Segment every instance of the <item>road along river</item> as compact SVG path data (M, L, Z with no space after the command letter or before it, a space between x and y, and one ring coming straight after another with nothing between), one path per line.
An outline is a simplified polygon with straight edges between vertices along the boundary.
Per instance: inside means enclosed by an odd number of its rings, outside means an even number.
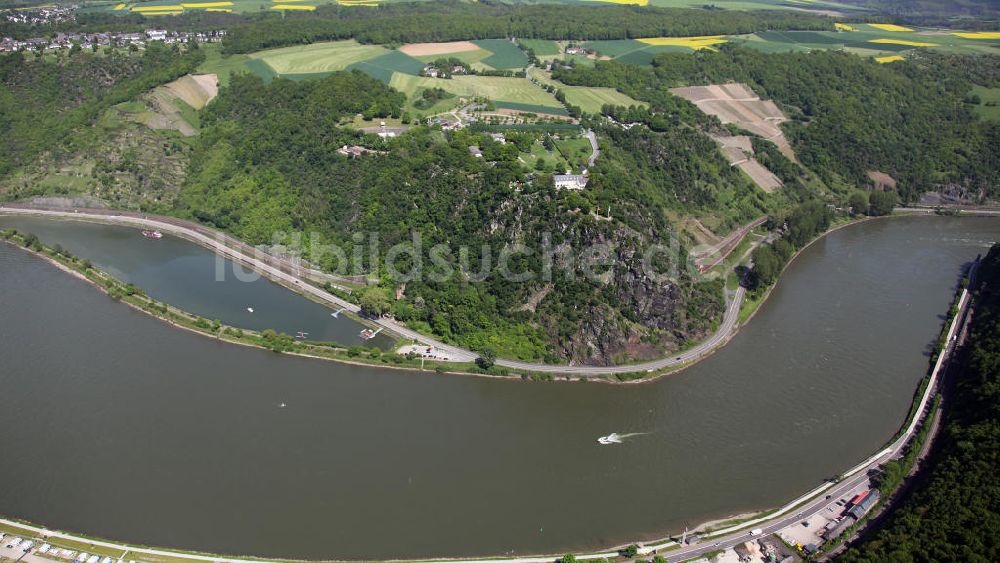
M0 512L55 527L136 543L228 553L320 559L500 555L579 550L656 537L721 516L781 505L878 451L905 419L916 383L927 371L926 353L949 306L960 268L1000 237L998 219L923 217L867 222L837 231L808 248L792 265L753 321L719 352L690 369L647 385L538 384L477 378L447 378L286 357L220 343L173 328L125 306L21 250L0 244L0 439L6 460L0 466ZM599 446L595 439L611 432L636 434L618 445Z
M365 341L358 336L364 326L344 316L332 317L330 309L282 287L197 245L169 235L155 241L144 238L138 229L121 226L0 214L0 229L14 228L23 233L33 233L48 245L59 244L77 256L90 260L94 265L119 279L143 289L153 298L206 318L219 320L227 325L256 330L272 329L294 336L302 331L309 340L338 342L345 345L378 345L387 349L393 341L378 334L375 339ZM219 279L215 276L220 262L224 265Z

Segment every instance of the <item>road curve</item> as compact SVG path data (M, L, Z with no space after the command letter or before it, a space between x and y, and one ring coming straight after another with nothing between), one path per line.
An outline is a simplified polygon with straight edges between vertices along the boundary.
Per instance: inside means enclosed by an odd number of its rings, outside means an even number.
M39 216L83 220L159 230L199 244L224 257L247 266L269 278L319 301L360 315L360 307L313 285L300 273L302 269L288 263L285 259L255 250L252 254L245 250L253 248L241 243L231 246L232 238L203 227L197 229L153 216L140 216L132 214L112 214L90 210L62 210L0 206L0 214ZM722 323L716 332L693 348L667 357L642 363L614 366L570 366L497 359L496 364L508 368L536 372L571 375L579 377L594 377L627 373L652 372L689 363L700 359L728 341L737 328L740 307L745 295L745 288L739 287L727 304ZM406 339L447 352L457 362L473 362L479 357L474 351L447 344L408 328L392 319L384 318L374 319L366 320Z

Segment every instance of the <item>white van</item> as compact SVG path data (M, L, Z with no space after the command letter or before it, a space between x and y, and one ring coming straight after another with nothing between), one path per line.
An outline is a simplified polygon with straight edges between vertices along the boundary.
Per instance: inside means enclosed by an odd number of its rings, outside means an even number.
M761 528L752 529L749 533L750 536L758 536L762 534L763 530Z

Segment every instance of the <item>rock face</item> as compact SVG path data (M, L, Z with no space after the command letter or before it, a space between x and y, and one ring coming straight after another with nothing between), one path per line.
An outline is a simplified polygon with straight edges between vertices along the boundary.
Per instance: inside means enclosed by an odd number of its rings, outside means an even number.
M552 322L547 323L547 331L557 344L559 355L575 364L612 365L634 360L658 358L675 351L688 341L699 340L708 335L714 322L721 317L724 310L721 284L713 282L697 282L688 273L686 259L681 264L671 263L678 256L686 256L685 249L676 249L672 256L661 256L666 251L660 250L660 260L645 260L650 246L620 227L609 238L597 237L590 242L611 245L615 264L606 271L605 282L589 281L599 292L601 299L592 301L584 311L580 311L578 325L570 336L553 330ZM676 266L677 272L670 272L670 266Z

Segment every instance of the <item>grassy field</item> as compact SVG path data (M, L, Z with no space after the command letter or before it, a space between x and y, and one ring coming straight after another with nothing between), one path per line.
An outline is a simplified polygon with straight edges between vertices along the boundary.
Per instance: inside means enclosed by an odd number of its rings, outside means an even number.
M973 107L974 110L982 119L992 121L1000 121L1000 88L987 88L980 86L974 86L972 93L980 98L981 103Z
M680 52L689 53L694 52L694 48L677 43L666 43L653 44L637 40L603 40L586 42L582 45L589 49L595 49L600 55L607 56L628 64L649 65L657 54L665 52Z
M570 168L578 168L586 165L587 160L591 154L591 146L589 140L581 137L582 138L564 139L556 142L556 147L559 152L565 161L569 163Z
M530 49L534 51L536 56L541 57L560 54L561 50L557 42L549 40L523 39L519 41L526 49Z
M628 96L610 88L571 86L562 86L561 88L565 95L567 103L580 107L584 112L593 113L599 113L604 104L627 106L634 105L645 106L649 104L637 101Z
M550 94L526 79L516 78L477 76L457 76L451 79L439 79L415 76L395 72L388 84L412 98L424 89L437 87L463 98L485 97L492 100L561 110L563 106Z
M250 55L251 59L262 60L279 75L327 73L345 69L353 64L371 60L389 53L384 47L373 45L362 45L353 40L326 42L261 51Z
M386 83L390 81L393 74L398 72L417 76L424 66L423 62L402 52L396 50L384 53L374 58L352 64L347 67L348 70L359 69Z
M196 74L215 74L217 75L220 86L228 85L230 76L234 72L246 72L249 70L245 64L251 59L246 55L239 54L223 57L221 53L221 46L217 44L207 44L201 47L206 55L206 60L196 69Z
M443 59L453 58L457 59L477 70L495 70L489 65L484 63L483 60L494 55L494 53L485 49L478 49L474 51L466 51L436 55L425 55L414 57L423 62L431 62L438 59L445 58Z
M528 62L527 56L513 43L507 40L502 39L475 40L473 42L481 48L494 53L482 60L482 63L496 69L521 69L527 66Z
M542 143L538 141L531 146L530 152L519 154L519 160L530 168L535 169L539 159L544 163L546 169L561 172L572 168L558 150L553 151L549 151L545 149Z

